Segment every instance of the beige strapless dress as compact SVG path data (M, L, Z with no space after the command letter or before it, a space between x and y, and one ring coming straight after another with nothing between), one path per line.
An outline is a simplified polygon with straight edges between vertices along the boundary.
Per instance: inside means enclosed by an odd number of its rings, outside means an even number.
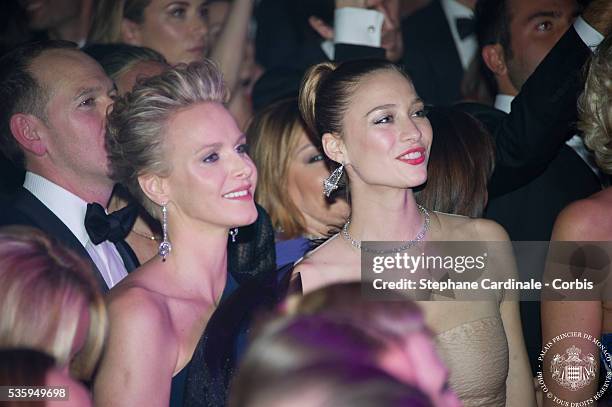
M450 371L450 385L466 407L475 406L482 407L487 406L504 407L506 403L506 380L508 372L508 345L501 317L499 315L468 322L443 332L435 336L435 340L440 356Z

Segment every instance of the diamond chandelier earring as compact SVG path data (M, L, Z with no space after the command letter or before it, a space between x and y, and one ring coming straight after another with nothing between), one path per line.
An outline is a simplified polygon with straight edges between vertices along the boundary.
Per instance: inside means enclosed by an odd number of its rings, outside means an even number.
M172 246L168 238L167 227L167 204L165 203L161 205L162 217L162 241L159 246L158 253L161 258L162 256L162 261L165 262L167 255L172 251Z
M238 233L238 228L234 228L230 229L229 233L231 237L232 243L235 243L236 241L236 237Z
M326 178L323 183L323 192L326 197L329 197L333 191L335 191L338 187L339 182L343 174L344 163L340 163L342 164L332 172L329 177Z

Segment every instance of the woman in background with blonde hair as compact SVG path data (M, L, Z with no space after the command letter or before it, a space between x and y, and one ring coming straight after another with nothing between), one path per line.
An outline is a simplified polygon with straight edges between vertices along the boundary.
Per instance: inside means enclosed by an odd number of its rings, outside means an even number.
M264 207L271 217L276 233L276 245L277 267L296 261L310 248L309 239L318 239L329 236L330 231L337 230L345 222L348 215L348 205L345 200L338 198L326 199L320 192L324 179L331 174L326 166L322 152L313 143L300 116L297 99L293 98L274 103L257 114L247 130L247 138L250 145L251 155L258 169L259 179L255 197L257 202Z
M90 265L73 253L47 237L36 229L25 227L8 227L0 229L0 348L26 347L40 350L53 356L59 365L69 369L74 377L83 380L89 380L96 367L106 338L107 319L104 301L93 276Z

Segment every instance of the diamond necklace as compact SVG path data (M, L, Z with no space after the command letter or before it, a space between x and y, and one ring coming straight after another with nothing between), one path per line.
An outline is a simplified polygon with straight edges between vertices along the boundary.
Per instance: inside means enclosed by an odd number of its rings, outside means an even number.
M364 247L362 248L361 242L352 238L348 231L348 228L351 222L350 217L343 227L341 233L344 239L348 241L354 247L363 251L376 254L389 254L402 252L411 248L423 240L430 226L430 215L426 208L417 204L419 211L423 214L424 220L423 226L422 228L413 240L409 241L404 245L399 247L387 250L375 250Z

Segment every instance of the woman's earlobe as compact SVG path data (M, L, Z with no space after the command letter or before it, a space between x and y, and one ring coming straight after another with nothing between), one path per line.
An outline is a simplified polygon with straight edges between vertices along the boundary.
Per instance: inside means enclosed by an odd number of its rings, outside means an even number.
M332 160L339 163L346 163L346 158L343 149L343 142L340 136L332 133L325 133L322 137L322 145L325 155Z
M159 205L163 203L167 203L169 199L166 182L163 178L157 175L151 174L146 174L138 177L138 181L141 188L143 192L147 197L149 199Z

